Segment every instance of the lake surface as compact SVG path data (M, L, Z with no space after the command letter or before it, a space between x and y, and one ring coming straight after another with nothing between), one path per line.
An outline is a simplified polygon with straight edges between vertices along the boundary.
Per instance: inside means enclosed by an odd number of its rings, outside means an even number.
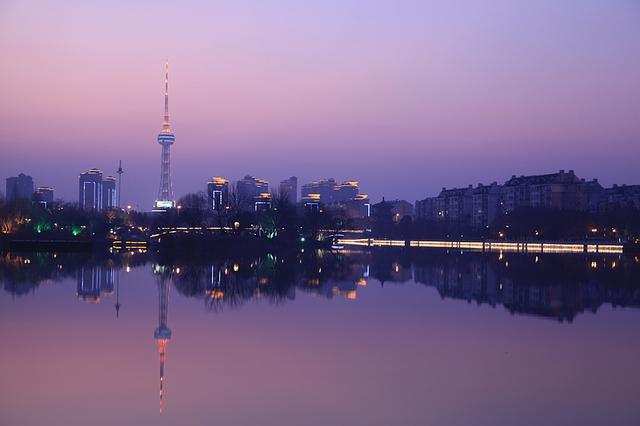
M637 258L624 256L489 254L418 250L377 250L371 252L312 252L227 259L135 253L120 254L8 253L0 255L0 425L421 425L428 424L463 425L640 425L640 264Z

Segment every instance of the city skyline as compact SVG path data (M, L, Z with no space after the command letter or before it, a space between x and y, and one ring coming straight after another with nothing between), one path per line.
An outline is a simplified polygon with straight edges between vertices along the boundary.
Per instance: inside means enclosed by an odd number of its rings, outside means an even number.
M201 189L212 175L237 179L249 173L275 183L293 174L303 182L329 177L360 180L371 198L420 199L445 187L504 180L513 173L536 174L571 168L584 177L598 177L604 185L640 182L635 160L639 154L637 115L640 110L640 86L635 82L640 68L640 14L637 4L623 0L610 2L580 1L493 2L485 8L464 0L452 5L407 2L398 8L382 1L361 9L351 2L296 5L247 3L214 6L189 3L192 7L67 3L53 7L34 2L6 2L2 7L0 38L7 65L0 87L11 102L0 105L0 115L4 117L0 179L28 172L38 183L54 187L57 195L72 201L78 172L96 167L112 175L120 159L128 170L123 179L123 202L151 206L157 190L157 146L153 140L159 122L162 66L166 56L172 61L172 124L181 137L172 159L175 196ZM181 34L164 37L165 29L155 23L169 15ZM115 23L121 31L111 34Z

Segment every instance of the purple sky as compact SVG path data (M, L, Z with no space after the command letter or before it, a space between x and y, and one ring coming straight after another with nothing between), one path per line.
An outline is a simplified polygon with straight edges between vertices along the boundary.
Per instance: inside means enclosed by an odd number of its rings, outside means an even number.
M234 180L248 173L268 179L273 185L292 174L304 181L325 177L360 179L362 190L376 199L401 197L411 201L436 193L441 187L504 180L514 174L540 173L573 168L580 177L598 177L604 183L640 183L640 8L638 0L528 0L380 1L326 0L320 1L110 2L4 0L0 5L0 49L3 53L0 110L0 179L21 172L32 174L38 184L55 186L58 196L76 200L78 173L94 166L113 172L122 158L126 172L123 201L148 208L158 193L160 148L156 141L162 119L163 59L171 61L171 112L176 141L173 151L173 186L177 195L202 189L208 178L217 174Z

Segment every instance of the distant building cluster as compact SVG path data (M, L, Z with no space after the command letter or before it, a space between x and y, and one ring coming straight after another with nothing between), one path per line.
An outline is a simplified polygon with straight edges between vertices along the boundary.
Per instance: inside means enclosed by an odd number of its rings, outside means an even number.
M369 217L371 212L371 207L368 195L359 193L359 182L354 180L349 180L339 183L332 178L307 183L301 187L301 201L305 208L311 210L319 209L321 205L330 208L338 208L343 209L348 217L353 218L362 218Z
M359 182L351 180L338 183L333 178L316 181L302 185L300 197L298 199L298 179L294 175L279 183L277 196L294 205L298 204L311 211L326 208L343 208L349 217L362 218L370 216L370 208L369 197L365 194L359 194ZM213 177L207 184L207 198L209 208L215 210L225 209L233 203L246 211L263 211L272 208L274 196L269 189L269 182L251 175L246 175L231 187L229 179L221 177Z
M103 173L98 169L94 168L80 174L79 179L79 207L86 210L97 210L117 208L116 178L112 176L103 177Z
M565 210L574 210L594 213L616 207L631 207L640 208L640 185L626 185L603 188L597 179L588 181L577 177L572 169L567 172L561 169L558 173L526 176L513 176L501 186L495 182L489 185L480 184L476 187L470 186L463 188L442 189L438 196L426 198L415 202L415 215L421 218L455 224L469 224L477 228L485 227L491 224L498 215L507 214L521 207L546 208Z
M15 202L19 200L36 201L40 202L44 204L52 203L54 198L54 188L47 186L42 186L35 188L32 176L21 173L17 176L6 178L6 201L10 203Z

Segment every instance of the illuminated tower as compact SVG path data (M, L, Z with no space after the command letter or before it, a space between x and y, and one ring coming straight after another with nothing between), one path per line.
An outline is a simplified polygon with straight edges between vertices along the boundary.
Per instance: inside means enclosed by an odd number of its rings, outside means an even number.
M160 185L158 197L155 203L155 208L160 209L175 207L175 202L173 199L170 169L170 147L175 141L175 137L171 130L169 118L168 95L168 60L165 64L165 81L164 104L164 118L161 132L159 134L157 139L162 148Z
M158 346L160 363L160 386L159 391L160 405L159 407L161 415L163 411L164 366L166 351L166 346L171 337L171 331L167 325L168 302L169 294L169 279L162 273L159 278L158 290L159 292L159 324L154 333L154 337Z

